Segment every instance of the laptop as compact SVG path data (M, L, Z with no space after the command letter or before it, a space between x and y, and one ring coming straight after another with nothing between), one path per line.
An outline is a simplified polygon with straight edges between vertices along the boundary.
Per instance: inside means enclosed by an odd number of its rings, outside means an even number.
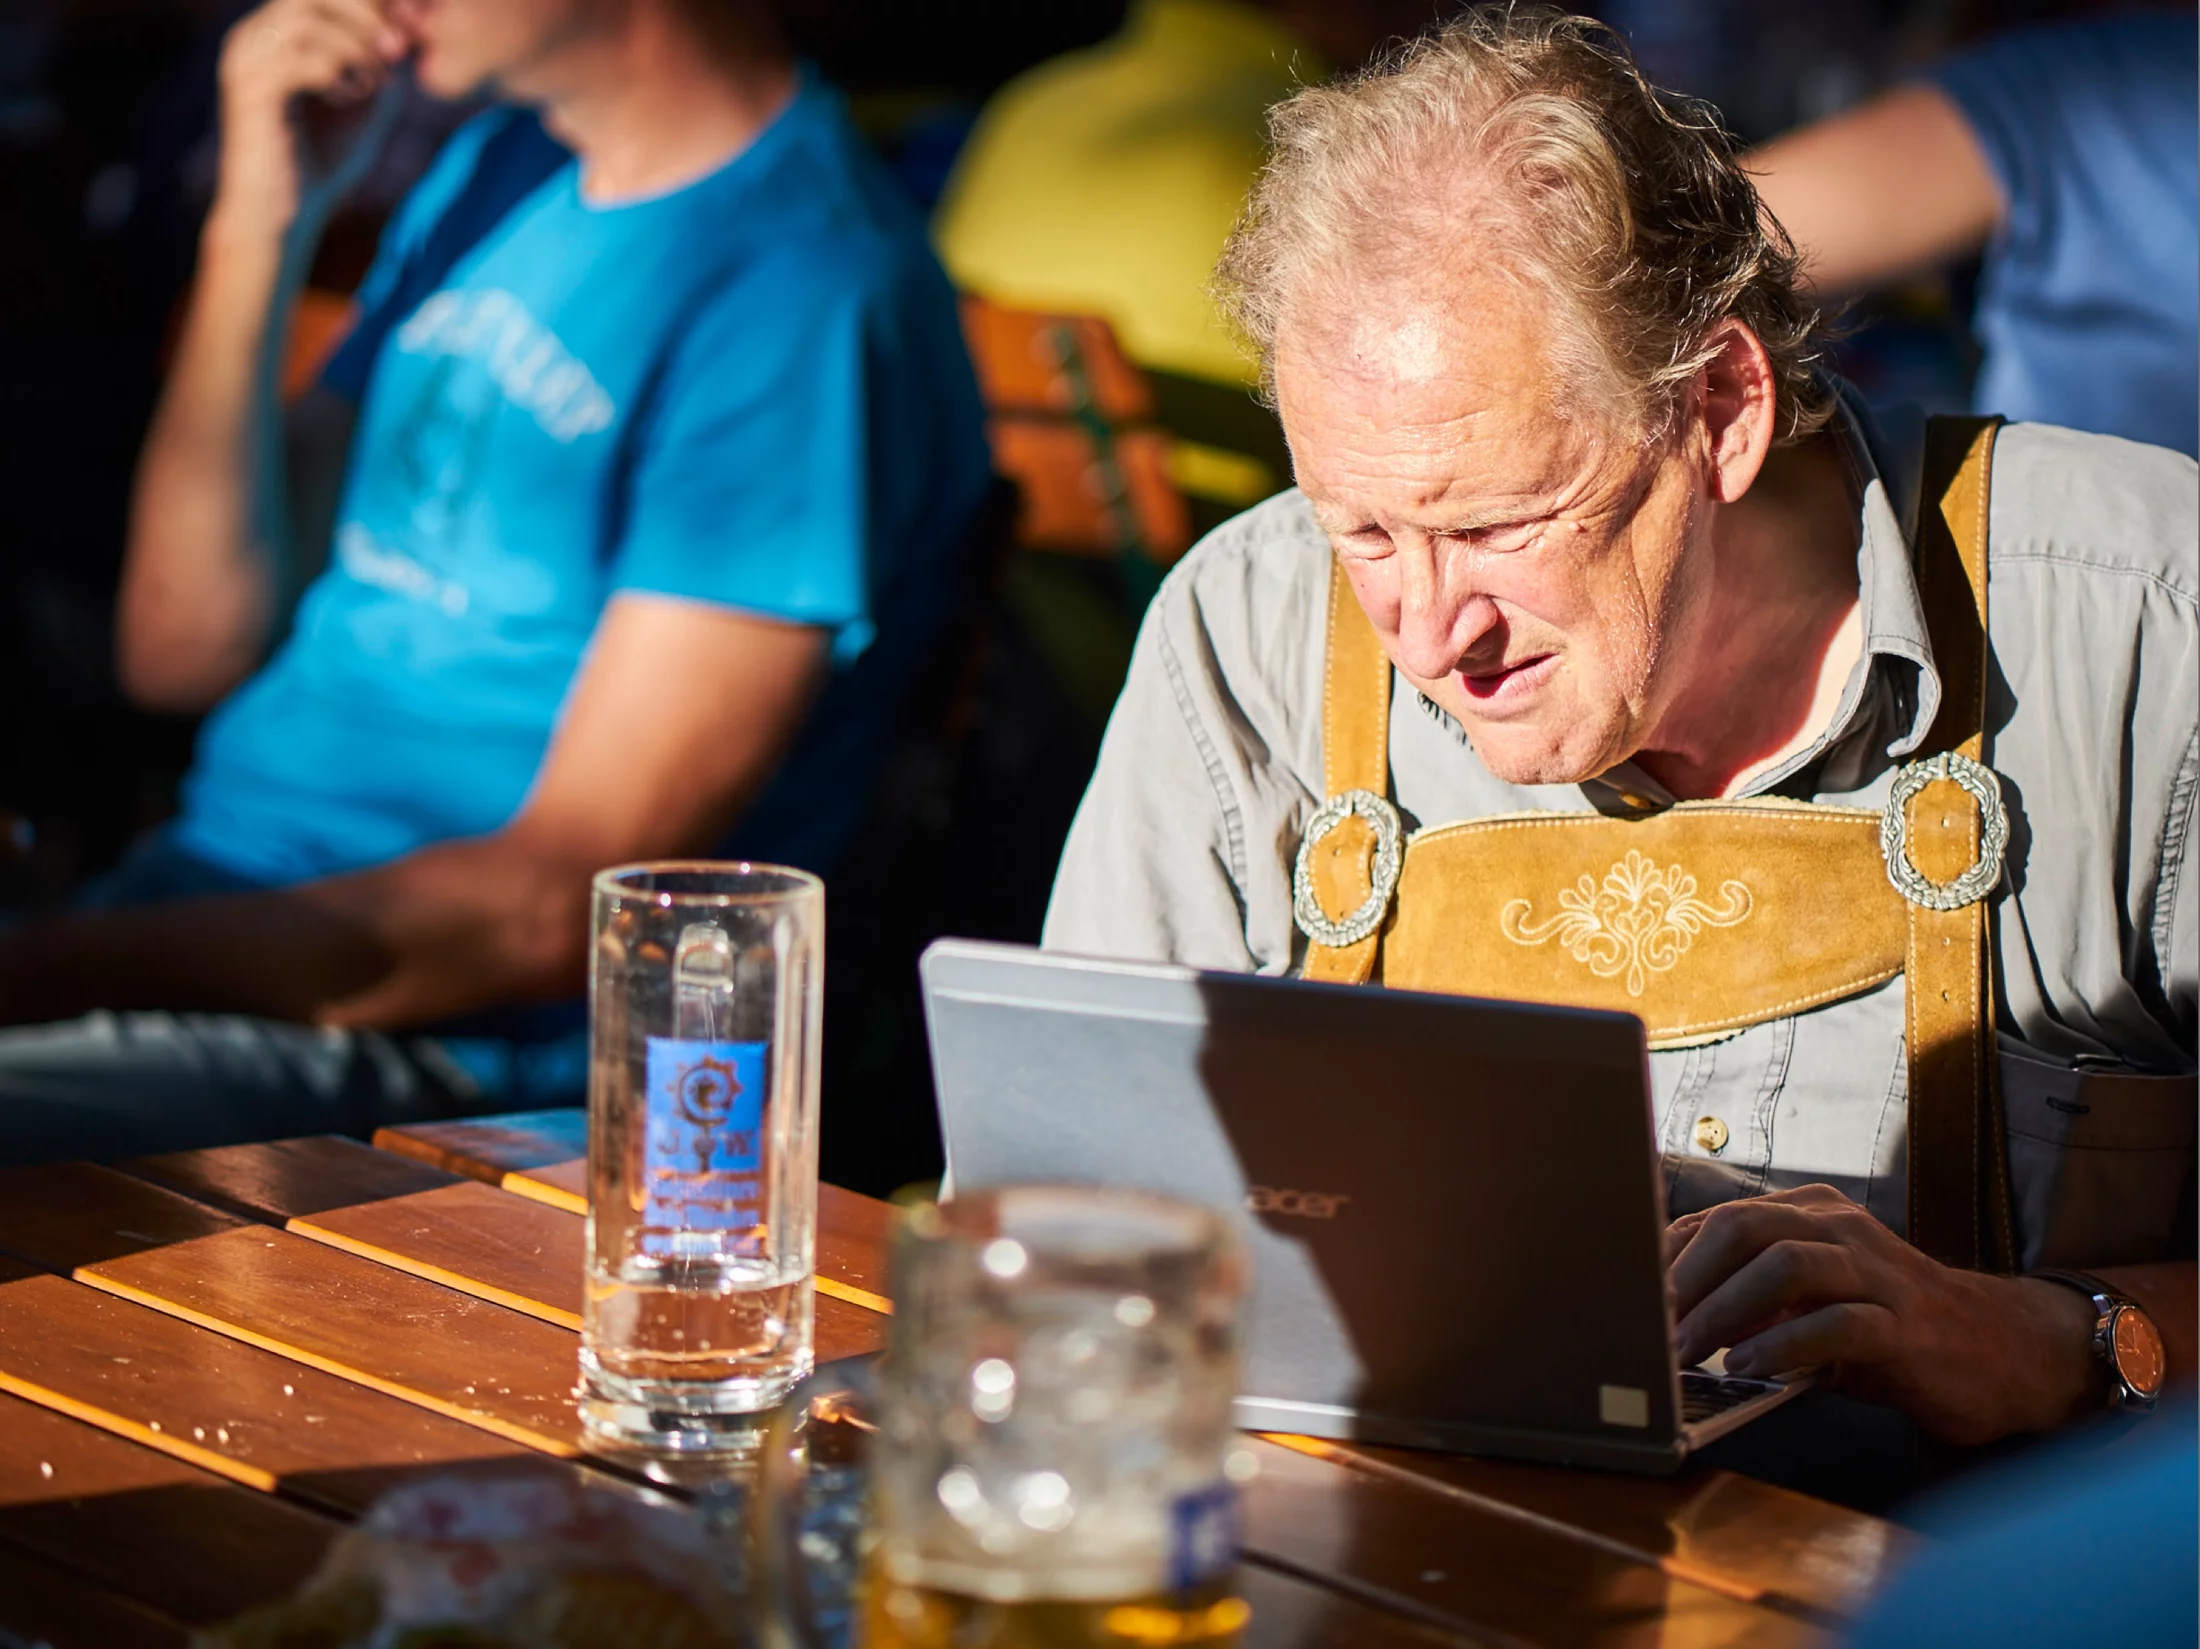
M929 947L920 966L950 1184L958 1191L1016 1182L1103 1183L1173 1194L1226 1212L1254 1259L1236 1421L1251 1429L1658 1472L1793 1396L1803 1385L1678 1368L1665 1279L1663 1170L1655 1140L1644 1028L1630 1015L1072 957L1018 946L946 940Z

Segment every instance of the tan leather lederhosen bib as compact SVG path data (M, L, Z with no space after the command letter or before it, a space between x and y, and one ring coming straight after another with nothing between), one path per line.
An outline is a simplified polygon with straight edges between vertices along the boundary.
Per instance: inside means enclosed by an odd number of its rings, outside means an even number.
M1928 428L1916 574L1944 699L1919 757L1898 774L1885 812L1781 800L1686 802L1641 819L1582 812L1514 814L1422 828L1407 841L1387 796L1391 666L1339 566L1330 593L1323 726L1326 804L1308 824L1294 877L1295 914L1308 939L1306 978L1624 1010L1642 1018L1653 1047L1683 1047L1842 999L1907 974L1909 1236L1916 1245L1950 1264L2007 1269L2013 1258L2005 1146L1996 1089L1989 895L1998 884L2008 829L1996 778L1981 764L1985 682L1987 501L1997 420L1937 419Z

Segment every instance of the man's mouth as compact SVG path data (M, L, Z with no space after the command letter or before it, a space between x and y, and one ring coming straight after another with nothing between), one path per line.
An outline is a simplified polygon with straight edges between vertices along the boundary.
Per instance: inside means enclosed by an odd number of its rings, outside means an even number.
M1459 677L1469 698L1481 704L1498 705L1529 693L1549 675L1557 657L1556 653L1545 653L1487 670L1459 672Z

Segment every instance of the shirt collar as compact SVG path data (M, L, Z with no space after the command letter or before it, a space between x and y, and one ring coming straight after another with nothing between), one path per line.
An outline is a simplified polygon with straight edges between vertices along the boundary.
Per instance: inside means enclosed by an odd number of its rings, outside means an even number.
M1916 577L1915 556L1925 421L1923 411L1910 404L1891 411L1883 428L1851 386L1839 382L1841 430L1863 485L1858 567L1866 648L1824 742L1828 747L1858 731L1857 684L1865 675L1893 666L1905 711L1883 749L1888 757L1906 756L1923 742L1937 714L1942 693Z

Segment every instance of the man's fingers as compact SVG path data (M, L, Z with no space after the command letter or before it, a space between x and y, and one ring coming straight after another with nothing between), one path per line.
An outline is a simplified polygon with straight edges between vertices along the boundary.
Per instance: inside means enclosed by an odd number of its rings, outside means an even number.
M324 42L316 42L302 48L296 60L298 71L294 81L297 89L322 94L346 94L355 98L371 90L380 80L385 71L380 59L343 45Z
M1665 1263L1670 1267L1688 1245L1702 1225L1708 1211L1699 1211L1678 1218L1669 1223L1664 1236Z
M1720 1346L1733 1346L1772 1323L1828 1303L1865 1298L1865 1281L1851 1251L1837 1244L1790 1235L1770 1242L1709 1291L1696 1305L1678 1312L1677 1347L1683 1365L1695 1363Z
M1854 1200L1833 1186L1820 1182L1815 1182L1771 1194L1769 1199L1785 1202L1794 1206L1847 1210L1859 1207Z
M383 47L391 26L374 0L280 0L237 25L238 60L244 79L238 84L258 86L260 95L286 97L299 92L364 92L379 80L392 56Z
M305 0L317 14L345 28L367 42L373 42L381 32L392 27L387 8L377 0Z
M1828 1241L1828 1210L1768 1197L1728 1203L1707 1211L1693 1238L1671 1262L1669 1276L1677 1316L1684 1318L1718 1286L1772 1243L1785 1240Z
M1700 1210L1674 1218L1666 1228L1664 1243L1666 1262L1670 1268L1703 1228L1706 1221L1723 1208L1780 1206L1827 1211L1854 1210L1857 1206L1850 1198L1832 1186L1820 1182L1766 1194L1743 1201Z
M1897 1326L1893 1311L1874 1302L1852 1301L1826 1305L1770 1327L1735 1344L1728 1352L1724 1364L1732 1374L1767 1377L1837 1364L1869 1364L1885 1360L1894 1346Z
M382 49L382 38L389 26L380 9L372 0L313 0L312 21L299 29L301 42L324 63L332 59L338 64L337 77L358 76L363 72L379 75L388 60Z

